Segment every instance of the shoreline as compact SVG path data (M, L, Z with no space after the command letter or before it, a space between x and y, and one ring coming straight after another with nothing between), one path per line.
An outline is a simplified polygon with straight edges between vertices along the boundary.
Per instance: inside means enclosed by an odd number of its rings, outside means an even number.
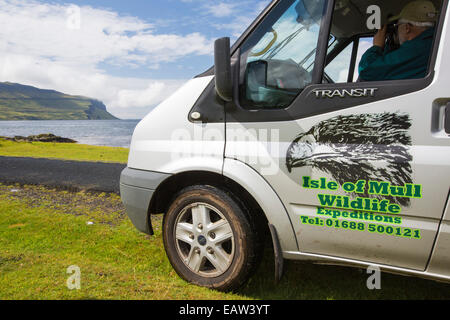
M11 138L15 136L25 136L51 133L57 136L68 138L76 141L82 144L98 146L119 147L126 148L130 147L133 131L140 120L127 119L123 120L29 120L0 121L0 136Z

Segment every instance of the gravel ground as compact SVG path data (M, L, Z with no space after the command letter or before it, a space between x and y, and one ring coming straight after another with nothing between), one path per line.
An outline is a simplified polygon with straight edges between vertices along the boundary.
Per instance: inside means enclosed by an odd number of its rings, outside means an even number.
M27 185L38 185L76 191L84 190L116 193L120 193L119 187L120 173L127 166L123 164L56 160L12 157L0 157L0 182L7 184L12 184L17 183Z

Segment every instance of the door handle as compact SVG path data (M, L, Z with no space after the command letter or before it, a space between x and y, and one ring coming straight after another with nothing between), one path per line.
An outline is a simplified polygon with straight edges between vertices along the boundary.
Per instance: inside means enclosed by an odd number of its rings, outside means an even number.
M445 132L448 134L450 134L450 102L448 103L447 104L445 110L445 115L444 124Z

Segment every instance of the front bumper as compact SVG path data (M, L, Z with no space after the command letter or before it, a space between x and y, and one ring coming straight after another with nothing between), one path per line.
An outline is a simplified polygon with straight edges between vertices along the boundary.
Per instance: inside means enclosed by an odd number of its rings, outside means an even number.
M134 226L140 231L147 234L154 235L148 210L153 194L162 181L163 181L171 175L162 173L132 169L127 167L122 171L120 181L120 190L121 198L127 213Z

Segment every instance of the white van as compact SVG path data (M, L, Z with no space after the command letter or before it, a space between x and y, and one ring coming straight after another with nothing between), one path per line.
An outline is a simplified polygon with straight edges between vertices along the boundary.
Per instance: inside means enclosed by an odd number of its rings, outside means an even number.
M275 256L277 279L281 277L284 259L298 260L364 267L376 266L385 271L446 281L450 281L450 211L449 207L450 161L450 44L448 1L433 0L437 10L435 27L429 29L429 56L420 56L424 62L423 71L408 78L364 81L357 70L362 54L371 47L377 22L383 25L390 14L397 15L411 0L278 0L268 6L230 49L229 38L217 39L215 46L215 67L191 80L155 109L138 124L133 135L128 165L121 175L121 196L129 216L136 228L145 233L153 235L151 215L164 213L163 228L164 245L171 264L182 278L197 285L223 290L235 290L248 279L261 257L265 237L271 233Z

